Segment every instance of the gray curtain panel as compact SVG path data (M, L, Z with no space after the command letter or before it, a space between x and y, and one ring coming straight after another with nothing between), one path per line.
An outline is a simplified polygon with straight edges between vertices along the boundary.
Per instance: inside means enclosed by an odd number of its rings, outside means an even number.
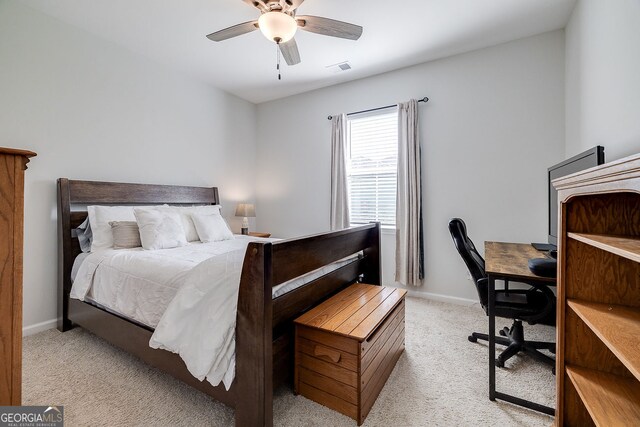
M398 158L396 208L396 259L395 280L404 285L421 286L423 277L423 258L421 169L419 136L418 129L418 103L415 99L408 102L398 104Z
M330 224L332 230L346 228L350 226L348 187L346 165L346 114L339 114L332 117L331 148L331 205Z

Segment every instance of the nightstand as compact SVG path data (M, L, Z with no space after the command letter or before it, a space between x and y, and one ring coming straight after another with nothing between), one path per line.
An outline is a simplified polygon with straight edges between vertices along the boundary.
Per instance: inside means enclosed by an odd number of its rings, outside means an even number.
M257 232L249 232L248 235L253 237L268 238L271 236L271 233Z

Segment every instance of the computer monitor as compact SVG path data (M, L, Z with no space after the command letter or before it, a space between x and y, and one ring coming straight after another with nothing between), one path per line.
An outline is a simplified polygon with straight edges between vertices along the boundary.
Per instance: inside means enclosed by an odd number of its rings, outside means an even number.
M548 243L557 246L558 224L558 197L556 189L552 185L553 180L576 172L603 164L605 162L604 147L597 146L555 165L548 169L548 194L549 198L548 209Z

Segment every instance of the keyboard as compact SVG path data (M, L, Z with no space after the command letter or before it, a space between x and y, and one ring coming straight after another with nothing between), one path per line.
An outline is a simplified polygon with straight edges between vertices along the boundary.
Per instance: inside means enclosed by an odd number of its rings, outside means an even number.
M557 249L556 245L545 243L531 243L531 244L536 250L541 251L548 251Z

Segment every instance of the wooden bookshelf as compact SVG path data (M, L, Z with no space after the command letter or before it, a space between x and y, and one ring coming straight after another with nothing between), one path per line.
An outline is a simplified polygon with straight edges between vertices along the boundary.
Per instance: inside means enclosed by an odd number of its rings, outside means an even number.
M567 366L566 371L568 375L596 426L608 427L613 426L640 426L640 382L631 379L588 369Z
M636 155L558 179L552 183L558 191L559 203L557 341L556 365L557 399L556 426L640 426L640 155Z

